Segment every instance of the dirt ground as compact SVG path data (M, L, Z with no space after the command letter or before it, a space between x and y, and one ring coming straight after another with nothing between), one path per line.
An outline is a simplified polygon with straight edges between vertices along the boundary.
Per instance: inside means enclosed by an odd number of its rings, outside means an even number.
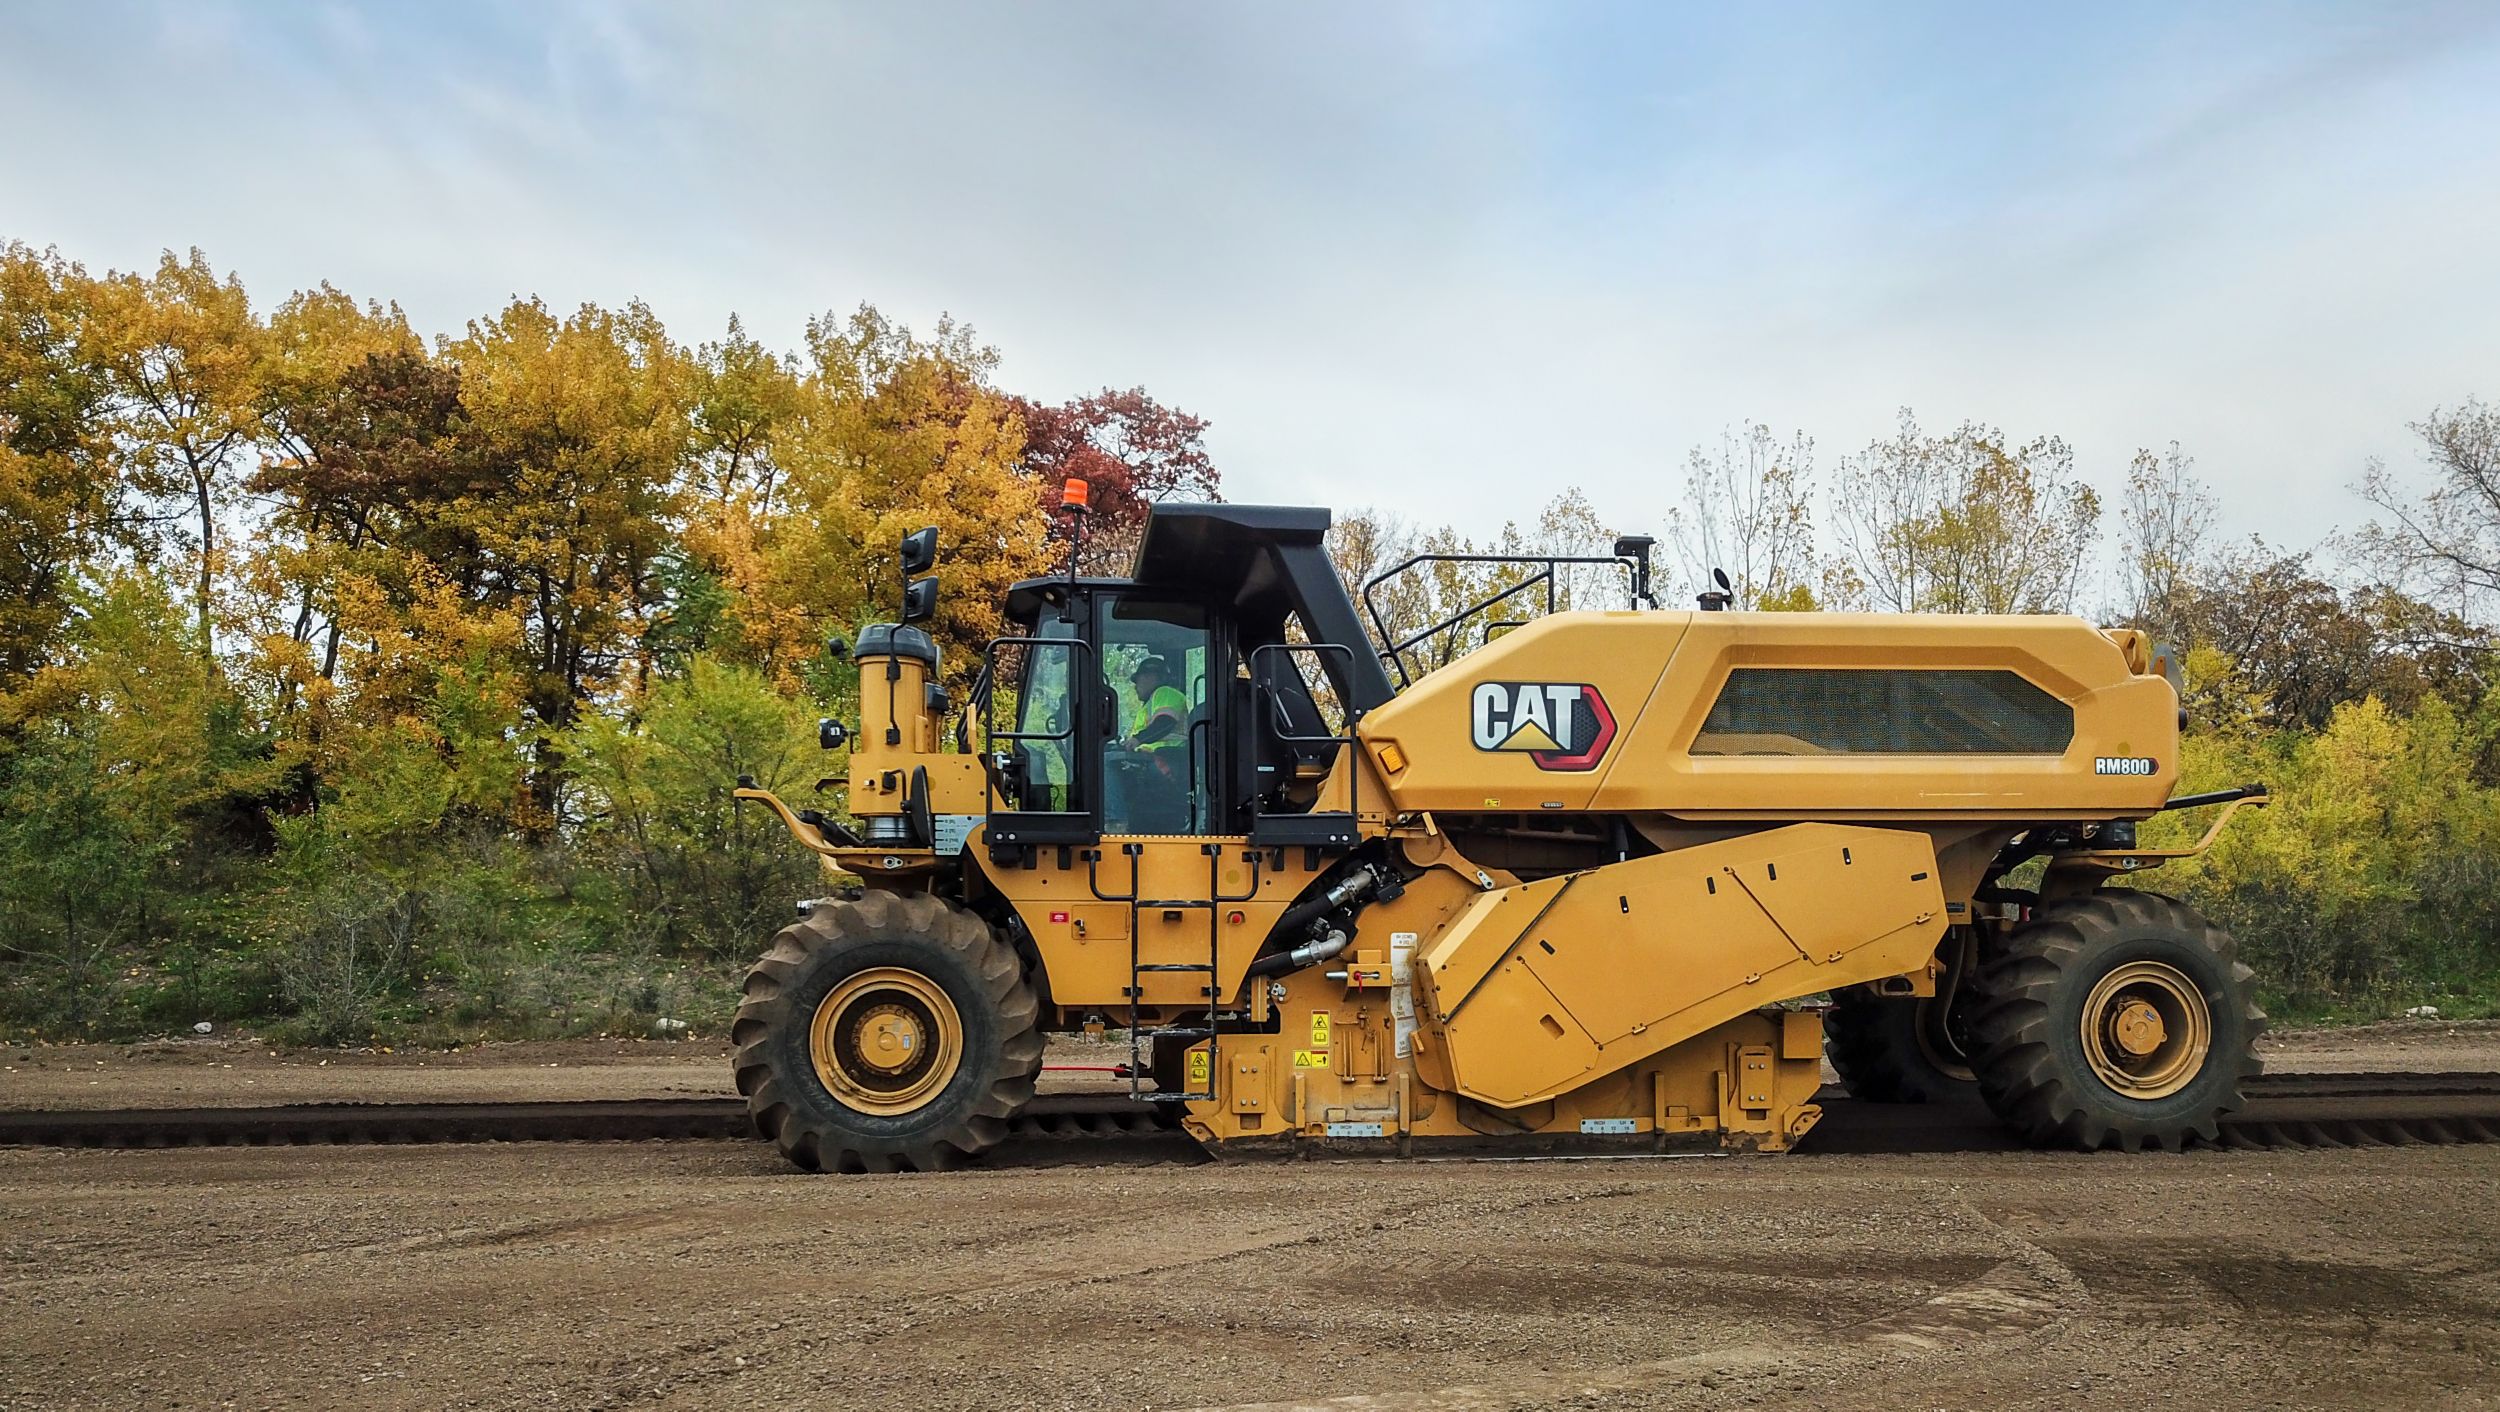
M0 1045L0 1109L160 1108L325 1103L545 1101L733 1096L730 1047L715 1041L586 1040L485 1044L457 1050L277 1050L248 1040L204 1039L125 1045ZM1126 1043L1054 1037L1048 1064L1081 1067L1045 1073L1041 1085L1044 1092L1114 1086L1120 1081L1099 1069L1128 1060Z
M1327 1405L1350 1407L2278 1408L2492 1407L2500 1389L2500 1148L2123 1156L1812 1157L1539 1163L1396 1163L1065 1168L872 1178L803 1178L755 1144L0 1152L0 1408L961 1408Z
M686 1097L731 1094L729 1050L721 1041L604 1040L487 1044L454 1051L278 1050L246 1039L206 1038L127 1045L0 1045L0 1109L147 1108L337 1102L447 1102ZM2500 1021L2404 1022L2270 1035L2261 1042L2271 1072L2419 1070L2500 1072ZM1101 1067L1127 1060L1125 1042L1053 1039L1049 1064ZM1103 1087L1116 1082L1104 1073L1070 1070L1044 1074L1044 1091Z
M1628 1407L2500 1407L2500 1148L2126 1157L2037 1155L1051 1168L875 1178L803 1178L759 1144L686 1143L125 1152L0 1151L0 1409L246 1408L1181 1407L1273 1403L1363 1408ZM695 1094L724 1091L727 1056L716 1044L499 1045L448 1054L292 1055L214 1041L151 1048L0 1048L0 1102L26 1107ZM2268 1047L2282 1069L2500 1069L2500 1026L2411 1026L2285 1036ZM1069 1045L1054 1063L1109 1063L1120 1047Z

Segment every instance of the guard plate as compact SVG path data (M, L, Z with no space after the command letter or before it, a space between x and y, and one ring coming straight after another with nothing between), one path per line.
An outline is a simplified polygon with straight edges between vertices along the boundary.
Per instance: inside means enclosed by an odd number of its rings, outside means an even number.
M1325 1124L1325 1135L1331 1138L1376 1138L1385 1136L1384 1124L1377 1122L1330 1122Z
M1583 1135L1630 1135L1638 1132L1637 1120L1630 1118L1581 1119L1579 1130Z

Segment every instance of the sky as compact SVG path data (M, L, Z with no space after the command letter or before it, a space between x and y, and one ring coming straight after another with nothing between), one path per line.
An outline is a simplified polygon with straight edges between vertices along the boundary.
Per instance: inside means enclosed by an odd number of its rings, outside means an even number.
M1887 433L1904 406L1938 431L1968 420L2069 440L2085 477L2113 492L2134 449L2178 441L2221 501L2225 528L2301 548L2367 517L2351 487L2371 457L2418 466L2407 423L2468 398L2500 399L2500 5L1635 5L345 4L4 0L0 18L0 238L54 246L93 269L151 266L161 249L199 246L268 304L317 281L398 303L433 333L532 293L559 307L644 299L686 340L714 337L733 310L766 342L793 347L808 316L868 302L919 326L949 311L1002 350L1001 383L1047 400L1132 384L1204 417L1230 499L1365 506L1483 534L1577 484L1617 528L1656 530L1677 495L1685 452L1747 422L1814 437L1823 467Z

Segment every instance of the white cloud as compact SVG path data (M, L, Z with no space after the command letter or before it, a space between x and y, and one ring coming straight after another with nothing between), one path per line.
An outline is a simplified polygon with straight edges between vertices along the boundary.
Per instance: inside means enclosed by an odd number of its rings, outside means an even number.
M1655 525L1683 449L1746 417L1809 430L1833 456L1881 434L1897 408L2066 436L2106 486L2136 446L2182 440L2223 495L2230 526L2302 544L2359 515L2345 488L2367 455L2406 456L2404 422L2437 403L2500 393L2491 329L2500 328L2500 46L2475 10L2148 12L2085 26L1981 11L1886 20L1845 10L1770 33L1680 12L1468 8L822 7L609 6L397 12L180 7L0 11L0 122L37 138L0 148L0 230L103 264L144 264L160 246L202 245L268 300L324 277L446 330L520 292L562 304L646 297L689 339L741 310L759 336L793 342L806 315L868 299L921 323L951 309L1006 351L1008 380L1045 396L1133 382L1207 416L1234 495L1386 506L1483 530L1577 481L1619 522Z

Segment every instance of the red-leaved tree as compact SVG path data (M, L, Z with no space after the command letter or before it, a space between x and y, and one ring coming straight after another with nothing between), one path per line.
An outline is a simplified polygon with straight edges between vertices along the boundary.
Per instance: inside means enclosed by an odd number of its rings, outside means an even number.
M1088 482L1091 510L1086 520L1080 572L1109 574L1124 573L1132 558L1150 505L1161 500L1220 500L1219 476L1203 442L1207 420L1158 402L1143 389L1106 390L1051 407L1019 398L1017 409L1027 429L1024 468L1040 480L1056 555L1065 555L1070 519L1059 512L1066 479L1076 477Z

